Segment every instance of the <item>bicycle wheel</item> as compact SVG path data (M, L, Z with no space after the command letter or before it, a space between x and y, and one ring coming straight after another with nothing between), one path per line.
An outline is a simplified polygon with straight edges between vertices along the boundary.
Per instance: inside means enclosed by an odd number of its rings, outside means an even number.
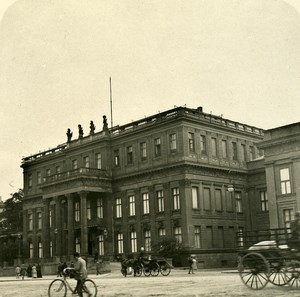
M67 287L63 280L59 279L54 279L50 284L48 290L48 296L51 297L66 297L67 293Z
M84 281L83 288L83 296L94 297L98 296L97 295L97 287L93 280L89 279L87 279Z

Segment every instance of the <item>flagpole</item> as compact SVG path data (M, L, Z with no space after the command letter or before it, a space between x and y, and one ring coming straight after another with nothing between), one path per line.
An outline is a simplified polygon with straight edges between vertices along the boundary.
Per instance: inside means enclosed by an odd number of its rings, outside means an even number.
M110 90L110 105L111 119L111 127L113 127L113 119L112 104L112 88L111 77L109 78Z

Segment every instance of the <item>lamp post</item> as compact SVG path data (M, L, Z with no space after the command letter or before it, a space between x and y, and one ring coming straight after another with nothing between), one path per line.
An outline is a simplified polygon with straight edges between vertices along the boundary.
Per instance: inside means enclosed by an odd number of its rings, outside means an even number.
M20 233L19 232L17 236L18 240L18 258L20 262L21 260L21 248L22 234Z

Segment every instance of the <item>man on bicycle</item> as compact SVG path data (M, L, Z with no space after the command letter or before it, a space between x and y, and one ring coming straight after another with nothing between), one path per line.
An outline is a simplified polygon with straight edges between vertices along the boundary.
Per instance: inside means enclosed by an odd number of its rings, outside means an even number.
M76 272L75 278L77 281L77 286L76 284L75 292L77 292L79 297L83 297L82 291L84 282L87 277L87 270L86 261L82 258L78 252L75 252L74 255L75 262L74 269ZM88 296L92 296L92 294L90 292Z

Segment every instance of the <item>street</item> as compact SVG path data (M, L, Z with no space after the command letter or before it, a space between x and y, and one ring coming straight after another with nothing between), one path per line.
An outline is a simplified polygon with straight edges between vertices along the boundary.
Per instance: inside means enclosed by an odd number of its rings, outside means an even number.
M241 282L238 273L232 271L210 270L199 270L194 274L188 275L187 270L177 269L172 270L170 275L165 277L160 275L156 277L147 277L143 276L139 277L127 276L126 278L122 276L117 266L109 273L98 276L92 275L88 276L94 280L98 288L98 297L113 297L120 296L124 297L151 296L158 296L162 297L166 296L179 297L209 297L230 296L234 297L247 296L262 296L267 297L284 296L295 297L300 295L300 291L285 286L280 288L270 284L269 283L265 289L256 291L248 288ZM27 297L42 297L47 296L47 290L50 283L56 276L44 276L43 279L33 279L25 278L25 281L4 277L0 278L0 297L14 297L18 296ZM69 282L73 286L75 283L72 278ZM69 291L67 296L72 296Z

